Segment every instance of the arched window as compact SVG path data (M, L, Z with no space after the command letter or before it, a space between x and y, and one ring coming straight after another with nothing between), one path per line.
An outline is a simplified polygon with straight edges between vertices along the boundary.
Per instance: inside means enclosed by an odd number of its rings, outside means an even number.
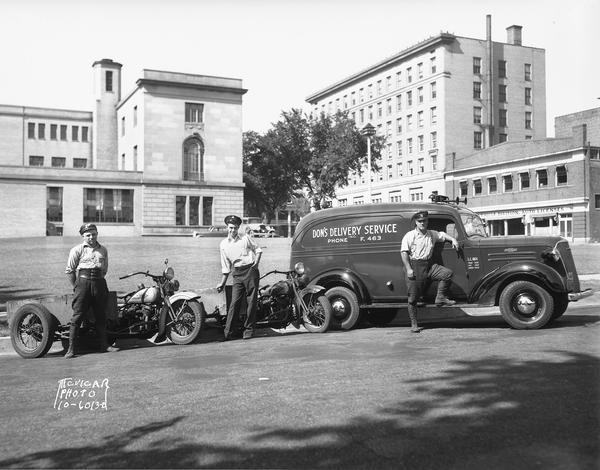
M202 140L198 137L194 136L189 138L184 142L183 149L183 180L204 181L204 167L203 163L204 147Z

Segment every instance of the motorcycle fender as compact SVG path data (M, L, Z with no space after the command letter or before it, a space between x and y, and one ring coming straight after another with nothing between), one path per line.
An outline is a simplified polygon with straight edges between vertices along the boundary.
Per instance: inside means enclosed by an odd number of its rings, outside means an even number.
M325 291L325 287L318 285L309 285L300 291L300 296L302 297L306 294L314 294Z
M202 296L199 296L201 295L191 291L182 291L176 293L170 297L169 296L169 300L172 304L177 301L182 300L191 300L198 299Z

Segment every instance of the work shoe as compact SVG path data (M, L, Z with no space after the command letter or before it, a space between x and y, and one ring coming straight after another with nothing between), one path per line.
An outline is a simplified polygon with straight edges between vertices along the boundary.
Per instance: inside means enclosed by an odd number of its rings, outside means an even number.
M250 339L253 337L253 331L251 330L245 330L243 334L243 340Z
M435 301L435 305L439 307L442 306L450 306L456 304L456 301L450 299L446 297L436 297Z
M74 351L72 349L68 349L65 355L64 356L65 359L69 359L75 357Z
M420 333L423 329L423 327L420 327L416 325L413 325L411 328L411 333Z
M102 353L109 352L116 352L120 350L119 348L112 346L107 346L100 349L101 354Z

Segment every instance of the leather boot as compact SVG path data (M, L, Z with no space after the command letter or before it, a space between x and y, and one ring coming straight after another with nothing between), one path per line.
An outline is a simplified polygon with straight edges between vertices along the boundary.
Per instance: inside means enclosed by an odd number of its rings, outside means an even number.
M77 326L72 324L71 323L69 330L69 344L68 349L64 357L65 358L67 359L72 358L75 356L75 342L77 334Z
M449 289L452 280L444 280L439 282L435 302L436 306L442 306L446 305L448 306L456 304L456 301L449 299L446 295Z
M411 321L411 330L409 330L413 333L419 333L423 328L418 326L417 319L417 307L409 304L408 309L409 317Z

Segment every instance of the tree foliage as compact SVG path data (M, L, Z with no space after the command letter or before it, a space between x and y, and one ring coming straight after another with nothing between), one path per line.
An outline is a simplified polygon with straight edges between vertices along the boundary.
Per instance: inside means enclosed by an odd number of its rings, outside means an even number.
M253 205L255 210L273 212L281 208L296 194L300 191L304 192L315 209L320 209L325 201L333 199L337 188L347 186L350 172L362 172L367 162L367 140L345 112L338 112L332 116L322 113L317 116L307 115L297 108L283 113L279 121L263 135L253 132L244 133L244 177L248 206ZM371 171L378 171L384 136L371 136Z

